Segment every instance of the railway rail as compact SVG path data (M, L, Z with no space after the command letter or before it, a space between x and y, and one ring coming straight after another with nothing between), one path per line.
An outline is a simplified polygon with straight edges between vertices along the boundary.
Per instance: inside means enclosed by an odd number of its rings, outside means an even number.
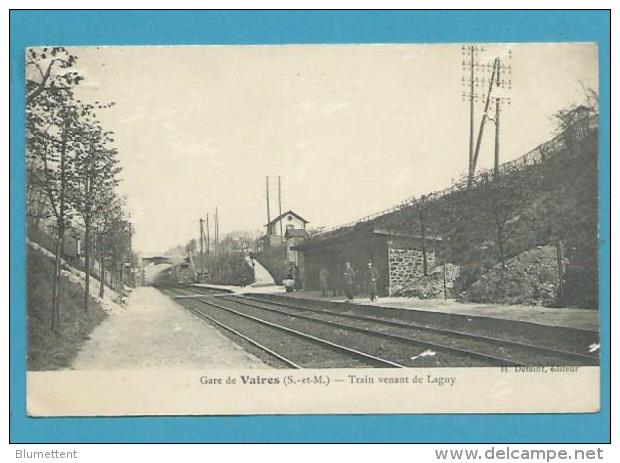
M307 307L279 301L268 301L245 295L227 295L226 297L254 307L258 303L267 310L276 310L268 306L282 307L298 311L300 310L317 315L327 322L334 321L339 319L360 322L360 326L367 330L376 330L380 332L390 328L396 331L414 335L421 339L428 339L429 345L433 344L439 348L452 348L456 345L468 344L481 350L480 354L502 360L514 360L518 363L526 364L533 358L537 358L538 364L559 365L599 365L599 356L548 347L502 338L471 333L465 331L441 328L410 322L397 321L371 316ZM510 355L510 359L500 355L492 353L497 352L506 355ZM450 345L440 345L439 340L443 340Z
M277 294L244 293L260 302L269 302L288 303L300 308L309 308L328 309L337 313L360 315L365 315L384 320L402 322L409 322L423 328L433 328L455 332L460 332L486 338L498 338L502 340L512 340L517 342L559 351L571 352L588 356L594 360L598 359L598 352L590 350L599 343L599 330L559 325L548 325L529 320L502 318L481 314L468 314L453 312L426 310L414 307L397 308L359 303L349 303L319 299L309 299Z
M404 367L404 365L376 356L306 333L266 320L243 313L222 305L210 299L205 301L200 294L174 288L167 288L162 291L176 298L181 305L200 318L212 323L224 331L241 339L279 363L291 368L300 368L313 367L317 368L332 367L352 368L377 367ZM282 350L287 349L292 352L285 354L279 353L276 349ZM210 313L205 310L205 306L211 308ZM216 309L214 314L212 309Z
M258 299L250 296L222 293L208 289L195 287L170 290L182 305L230 334L241 338L290 367L316 367L383 366L400 367L423 366L482 366L597 365L599 357L449 329L445 329L363 315L306 307L301 304ZM241 319L244 329L236 328ZM250 325L261 327L258 331Z
M364 359L362 366L487 366L594 365L599 364L596 356L544 347L449 329L444 329L368 316L307 307L300 304L258 299L254 297L223 293L204 288L167 289L186 308L230 334L240 338L287 366L295 368L309 365L313 367L344 366L349 367L353 358L357 361ZM419 352L433 353L433 358L426 359L418 355L408 356L413 352ZM243 319L246 334L235 327L239 322L239 318ZM315 354L317 347L324 352L329 351L329 355ZM299 355L300 351L307 351L309 359ZM248 324L261 326L262 331L251 328ZM221 321L222 313L226 313L227 321ZM300 362L291 361L291 357L301 358ZM313 348L308 350L307 343L313 344ZM281 340L282 336L287 338L286 343ZM217 315L207 312L220 311ZM271 327L271 333L263 332Z

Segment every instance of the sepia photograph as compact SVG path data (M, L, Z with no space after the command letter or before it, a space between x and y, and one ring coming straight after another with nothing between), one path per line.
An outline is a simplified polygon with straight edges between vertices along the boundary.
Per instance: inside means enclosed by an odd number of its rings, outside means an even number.
M50 46L25 49L25 86L28 412L35 417L63 415L423 412L585 412L599 409L599 69L596 43L507 43L165 46Z

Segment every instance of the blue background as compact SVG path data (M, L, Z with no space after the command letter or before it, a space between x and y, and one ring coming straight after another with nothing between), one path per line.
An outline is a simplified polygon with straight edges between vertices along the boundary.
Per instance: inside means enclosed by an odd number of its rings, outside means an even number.
M610 155L609 96L610 19L608 11L351 11L314 11L306 12L284 11L13 11L10 15L10 194L10 298L11 359L10 436L12 442L362 442L605 442L610 440L609 364L610 268L609 239L610 209ZM602 358L601 412L592 414L534 415L412 415L216 417L60 418L27 418L25 411L25 322L24 147L23 55L25 47L44 45L207 44L486 42L539 42L580 41L597 42L599 46L601 114L600 155L600 282Z

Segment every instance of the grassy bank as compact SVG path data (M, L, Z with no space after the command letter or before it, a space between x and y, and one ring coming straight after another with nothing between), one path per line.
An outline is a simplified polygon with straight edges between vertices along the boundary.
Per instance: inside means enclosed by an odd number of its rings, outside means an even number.
M85 312L82 307L83 295L83 290L82 286L69 280L65 276L61 276L60 306L61 314L60 332L56 335L51 332L52 291L54 264L52 259L35 249L29 246L27 260L27 294L28 370L57 370L69 367L83 344L88 338L93 329L107 317L98 302L91 298L89 311Z

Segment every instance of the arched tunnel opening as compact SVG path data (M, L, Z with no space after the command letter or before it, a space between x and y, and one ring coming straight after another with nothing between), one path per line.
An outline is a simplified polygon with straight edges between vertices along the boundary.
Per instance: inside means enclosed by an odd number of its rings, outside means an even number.
M196 273L193 263L189 257L185 258L179 258L160 256L155 256L142 259L143 277L144 285L158 287L183 286L189 285L196 282Z

